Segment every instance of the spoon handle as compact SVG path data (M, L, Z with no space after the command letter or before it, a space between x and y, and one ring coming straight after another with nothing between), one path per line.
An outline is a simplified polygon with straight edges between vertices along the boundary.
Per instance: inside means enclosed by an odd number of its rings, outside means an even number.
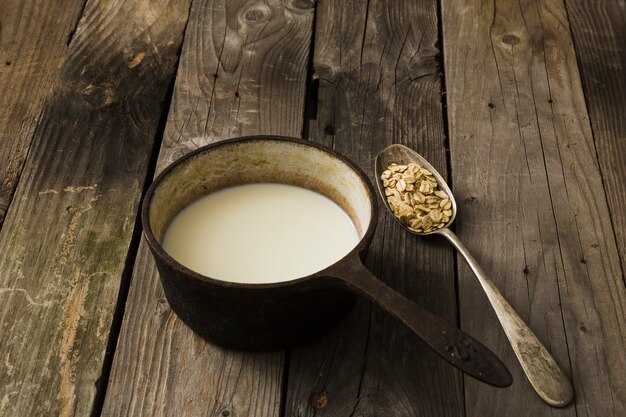
M340 270L326 272L338 279L352 291L364 296L378 306L398 319L407 326L438 354L458 369L479 380L494 386L501 387L509 386L512 381L509 371L496 355L478 341L438 316L424 309L391 288L375 277L361 262L358 256L343 263Z
M570 403L573 398L573 391L570 381L546 349L526 324L502 295L459 239L451 230L444 228L437 232L444 235L457 249L464 257L478 279L486 294L498 318L529 381L540 397L547 403L556 407L563 407Z

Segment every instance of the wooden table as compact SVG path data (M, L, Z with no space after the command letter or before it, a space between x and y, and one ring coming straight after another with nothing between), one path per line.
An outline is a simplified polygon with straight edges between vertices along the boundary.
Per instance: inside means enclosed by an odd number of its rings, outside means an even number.
M339 416L626 416L626 5L624 0L317 1L136 0L123 2L87 0L0 1L0 395L0 416ZM478 338L501 357L513 374L514 384L506 389L495 389L459 374L392 318L360 301L343 322L326 336L307 345L276 352L248 353L224 350L195 336L170 310L137 219L141 198L155 173L191 149L226 138L257 133L296 136L324 144L353 159L373 178L373 156L388 143L405 143L422 153L450 180L460 205L455 229L505 295L573 379L576 402L561 410L543 403L528 384L490 306L468 267L442 239L408 236L383 210L367 265L389 285Z

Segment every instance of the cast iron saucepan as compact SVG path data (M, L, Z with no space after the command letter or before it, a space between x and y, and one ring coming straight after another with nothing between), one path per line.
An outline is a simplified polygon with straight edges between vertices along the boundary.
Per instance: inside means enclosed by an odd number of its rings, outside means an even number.
M365 297L406 325L442 357L460 370L480 380L495 386L509 386L512 380L509 371L496 356L479 342L380 282L361 262L373 237L377 219L376 197L371 184L362 170L349 160L324 147L294 138L270 136L254 136L226 140L200 148L188 154L167 167L155 180L147 192L142 209L142 222L146 239L154 256L168 302L177 315L193 330L204 338L224 347L249 350L271 349L298 344L317 336L336 324L353 303L355 293ZM183 266L166 253L161 244L170 222L183 208L206 194L235 185L267 182L288 184L310 189L326 196L343 208L356 226L360 239L356 247L339 261L312 275L278 283L252 284L227 282L199 274Z

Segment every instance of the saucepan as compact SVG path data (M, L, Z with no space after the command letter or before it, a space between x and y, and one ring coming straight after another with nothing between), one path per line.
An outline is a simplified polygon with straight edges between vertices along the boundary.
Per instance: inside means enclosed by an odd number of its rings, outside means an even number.
M366 298L407 326L440 356L465 373L489 384L501 387L511 385L511 376L507 369L495 355L478 341L400 294L376 278L362 262L373 237L378 216L375 192L365 173L350 160L322 146L294 138L271 136L249 136L221 141L198 149L177 160L160 173L148 189L142 207L142 222L145 237L156 262L166 297L172 309L186 325L206 340L227 348L245 350L261 350L281 348L303 343L320 335L336 325L353 304L356 294ZM224 281L200 274L179 263L164 250L162 244L166 231L174 218L182 209L203 196L229 187L253 183L278 183L292 185L315 191L331 199L347 213L358 232L359 240L355 248L338 261L310 275L276 283L244 283ZM241 261L245 262L246 253L241 253Z

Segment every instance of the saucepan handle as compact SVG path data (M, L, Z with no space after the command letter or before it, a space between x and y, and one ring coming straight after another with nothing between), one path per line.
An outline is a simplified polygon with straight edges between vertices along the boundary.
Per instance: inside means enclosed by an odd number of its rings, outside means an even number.
M326 272L338 279L352 291L365 297L388 313L394 316L408 327L439 355L451 364L463 372L481 381L496 387L506 387L512 383L511 375L506 367L495 354L478 341L438 316L426 310L394 290L375 277L363 264L357 255L345 259L330 270Z

